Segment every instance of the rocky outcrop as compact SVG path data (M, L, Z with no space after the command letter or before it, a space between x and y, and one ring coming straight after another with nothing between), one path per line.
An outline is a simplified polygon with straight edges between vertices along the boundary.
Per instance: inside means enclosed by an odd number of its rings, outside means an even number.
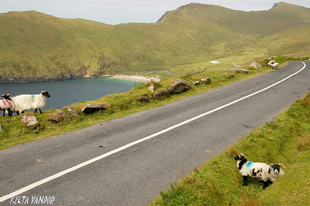
M39 123L36 117L34 116L36 115L31 114L27 114L29 113L21 115L21 121L25 124L27 128L32 129L36 128L38 125L39 127Z
M170 93L167 89L163 88L159 90L152 94L152 98L155 99L162 99L167 98L170 94Z
M191 83L194 85L199 85L201 83L210 84L211 82L211 78L209 77L204 77L206 78L198 79L194 82Z
M227 79L233 78L235 75L233 73L229 73L226 75Z
M258 62L254 62L250 64L250 68L258 69L262 69L262 67Z
M192 85L196 85L196 86L200 84L200 82L201 81L197 80L191 83Z
M205 83L208 84L212 83L211 82L211 78L210 77L206 77L200 80L201 81Z
M68 113L69 112L74 116L79 117L80 116L78 112L73 108L69 106L66 106L65 109L67 109Z
M71 122L72 120L72 118L67 114L63 111L59 109L57 109L56 112L55 112L51 114L50 115L49 121L51 121L55 123L62 122Z
M199 79L199 81L205 83L206 84L210 84L211 82L211 78L209 77L204 77L206 78Z
M171 93L177 94L185 91L190 89L191 87L185 80L179 79L168 88L168 91Z
M100 110L104 110L108 108L109 107L105 104L87 104L82 110L83 113L85 114L89 114L100 111Z
M248 70L244 69L241 69L239 68L235 70L237 73L243 73L248 74Z
M141 94L143 95L139 95L136 99L138 101L142 102L149 103L150 99L150 97L146 94Z

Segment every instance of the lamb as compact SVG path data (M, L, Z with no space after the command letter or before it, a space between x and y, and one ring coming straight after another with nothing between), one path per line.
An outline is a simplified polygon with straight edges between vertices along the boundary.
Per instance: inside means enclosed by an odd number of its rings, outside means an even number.
M2 94L2 98L4 98L0 100L0 110L3 110L3 116L5 116L5 112L8 112L8 115L11 116L12 116L11 108L12 108L14 104L13 103L11 99L11 95L9 94Z
M265 163L253 162L247 160L244 156L244 154L240 154L235 157L235 160L237 160L237 166L239 170L239 171L243 177L243 186L248 186L247 177L250 176L256 179L260 182L261 182L265 183L262 189L264 189L269 186L268 185L268 184L272 184L276 179L284 174L283 170L280 169L281 164L273 164L273 163L269 165Z
M50 94L46 91L43 91L39 94L32 95L30 94L25 94L12 97L12 98L14 104L13 108L11 110L12 112L16 112L19 116L19 113L26 111L24 110L35 109L34 113L36 113L38 108L41 114L42 114L41 108L45 106L46 102L46 97L50 98Z

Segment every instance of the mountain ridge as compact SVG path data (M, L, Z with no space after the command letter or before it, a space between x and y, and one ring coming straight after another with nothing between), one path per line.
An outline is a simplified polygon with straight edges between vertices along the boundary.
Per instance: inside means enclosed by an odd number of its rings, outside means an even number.
M310 9L303 7L280 2L274 5L270 10L262 11L252 11L248 12L229 9L221 6L193 3L182 6L175 10L166 12L155 24L139 23L133 23L114 25L110 25L89 20L59 18L35 11L19 12L11 12L0 14L0 26L4 29L0 30L0 81L10 78L39 79L44 81L48 79L66 79L83 77L87 72L99 77L106 74L131 73L153 70L167 70L175 66L199 62L205 59L217 58L221 56L228 56L241 51L240 49L254 45L264 48L266 44L263 38L275 39L283 29L286 33L286 48L291 53L297 52L297 48L291 49L291 45L296 43L292 34L296 36L302 36L295 30L308 31L304 26L310 25ZM272 55L282 55L288 53L275 44L272 48L268 49ZM301 45L301 50L308 50L307 46L302 45L310 42L302 37L297 44Z

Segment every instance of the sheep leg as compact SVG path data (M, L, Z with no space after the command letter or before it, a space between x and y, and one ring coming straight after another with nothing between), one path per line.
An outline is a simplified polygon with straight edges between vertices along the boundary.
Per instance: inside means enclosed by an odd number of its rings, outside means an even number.
M268 179L265 183L264 181L264 185L262 189L266 189L268 186L268 184L272 184L273 183L269 180Z
M247 180L247 176L243 176L243 186L247 186L248 184Z
M39 107L40 114L43 114L40 108ZM34 112L35 114L37 111L37 107Z
M5 116L5 110L3 110L3 116Z

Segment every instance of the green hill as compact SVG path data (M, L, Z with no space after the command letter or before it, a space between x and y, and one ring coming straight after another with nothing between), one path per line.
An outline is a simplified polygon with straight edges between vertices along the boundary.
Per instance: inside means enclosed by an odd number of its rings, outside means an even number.
M243 55L249 51L258 50L262 56L267 48L269 55L281 55L308 54L310 47L310 39L306 36L310 31L310 9L285 3L276 4L269 11L257 11L247 12L233 10L218 6L193 3L183 6L173 11L166 12L155 24L143 24L139 23L121 24L114 26L87 20L58 18L34 11L20 12L12 12L0 14L0 81L4 78L41 78L51 77L56 78L71 78L83 76L88 72L97 75L124 73L145 72L151 70L170 70L178 74L177 66L205 62L218 58ZM247 56L248 61L254 61L254 55L251 60Z

